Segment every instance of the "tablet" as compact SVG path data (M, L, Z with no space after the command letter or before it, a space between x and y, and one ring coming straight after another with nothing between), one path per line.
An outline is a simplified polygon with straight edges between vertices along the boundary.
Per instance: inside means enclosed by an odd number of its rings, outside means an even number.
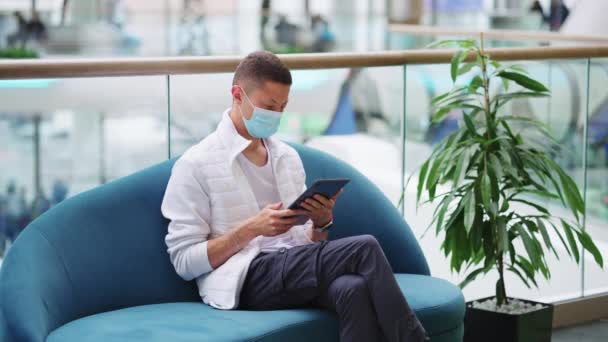
M346 184L350 182L350 179L346 178L338 178L334 179L321 179L316 181L293 202L288 208L291 209L305 209L300 207L300 203L306 199L311 197L316 194L320 194L329 199L336 195ZM301 216L301 218L297 224L301 224L305 223L309 219L305 216Z

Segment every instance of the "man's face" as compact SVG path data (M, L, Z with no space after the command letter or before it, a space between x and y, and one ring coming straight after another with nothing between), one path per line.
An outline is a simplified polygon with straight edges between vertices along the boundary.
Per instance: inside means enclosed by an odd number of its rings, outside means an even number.
M271 81L265 81L261 87L255 87L246 95L244 91L245 86L233 86L233 93L235 100L240 107L245 118L251 119L253 111L253 106L278 112L283 112L288 102L290 86L285 84Z

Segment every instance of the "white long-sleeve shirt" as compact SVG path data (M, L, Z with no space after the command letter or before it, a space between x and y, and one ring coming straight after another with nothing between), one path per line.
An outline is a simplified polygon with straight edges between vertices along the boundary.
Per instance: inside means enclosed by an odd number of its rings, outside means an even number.
M226 110L216 131L184 153L174 165L161 208L163 215L170 220L165 240L171 260L178 274L185 280L196 279L200 294L204 302L221 309L232 309L238 305L238 297L250 263L265 245L262 237L256 238L217 269L211 269L207 253L207 241L224 234L236 227L245 220L259 213L260 207L245 172L237 159L250 142L238 134ZM305 174L301 159L295 150L281 141L270 138L265 140L269 152L268 156L281 202L289 206L305 188ZM292 246L312 243L305 231L313 224L309 221L303 225L295 226L289 231Z

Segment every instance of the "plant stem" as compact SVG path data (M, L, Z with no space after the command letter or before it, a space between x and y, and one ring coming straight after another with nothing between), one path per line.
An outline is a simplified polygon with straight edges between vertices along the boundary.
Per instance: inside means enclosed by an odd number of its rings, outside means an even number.
M487 134L488 139L493 139L492 129L493 131L493 123L490 103L489 86L489 80L487 76L487 66L486 61L483 44L483 33L482 31L480 42L480 49L482 73L482 85L484 92L484 109L486 121L488 127Z
M503 254L499 254L497 264L499 274L499 278L497 286L496 291L497 306L501 306L508 303L504 279L504 265Z
M480 37L480 51L482 75L482 85L484 94L484 109L487 129L486 134L488 140L495 138L494 129L494 119L490 104L489 84L490 82L487 73L487 66L483 43L483 31ZM496 288L496 293L497 307L508 303L505 286L504 277L504 271L503 252L499 252L497 247L496 251L497 259L497 266L499 274L499 279ZM485 151L484 166L487 171L487 156L492 150L492 144L490 144ZM489 215L490 223L491 227L496 228L497 224L496 219L493 215ZM493 245L498 246L498 232L496 229L494 236L495 240ZM498 201L492 195L492 200L496 202L498 208Z

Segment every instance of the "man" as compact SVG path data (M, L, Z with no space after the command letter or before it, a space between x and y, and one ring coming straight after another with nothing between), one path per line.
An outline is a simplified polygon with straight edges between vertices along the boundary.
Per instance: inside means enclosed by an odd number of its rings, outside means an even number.
M338 196L328 199L318 195L306 201L302 210L285 209L305 188L305 174L301 159L294 149L271 137L277 130L282 113L286 106L292 81L290 72L275 55L267 52L254 52L246 57L236 69L231 90L233 101L231 108L227 109L215 132L190 149L175 163L162 205L162 212L170 221L166 242L171 260L178 274L186 280L196 279L200 295L205 303L221 309L270 310L314 306L326 308L336 312L340 320L341 341L423 341L426 333L401 293L390 266L377 241L372 236L361 236L329 241L327 231L332 224L332 210ZM310 220L302 225L295 225L298 215L306 215Z

